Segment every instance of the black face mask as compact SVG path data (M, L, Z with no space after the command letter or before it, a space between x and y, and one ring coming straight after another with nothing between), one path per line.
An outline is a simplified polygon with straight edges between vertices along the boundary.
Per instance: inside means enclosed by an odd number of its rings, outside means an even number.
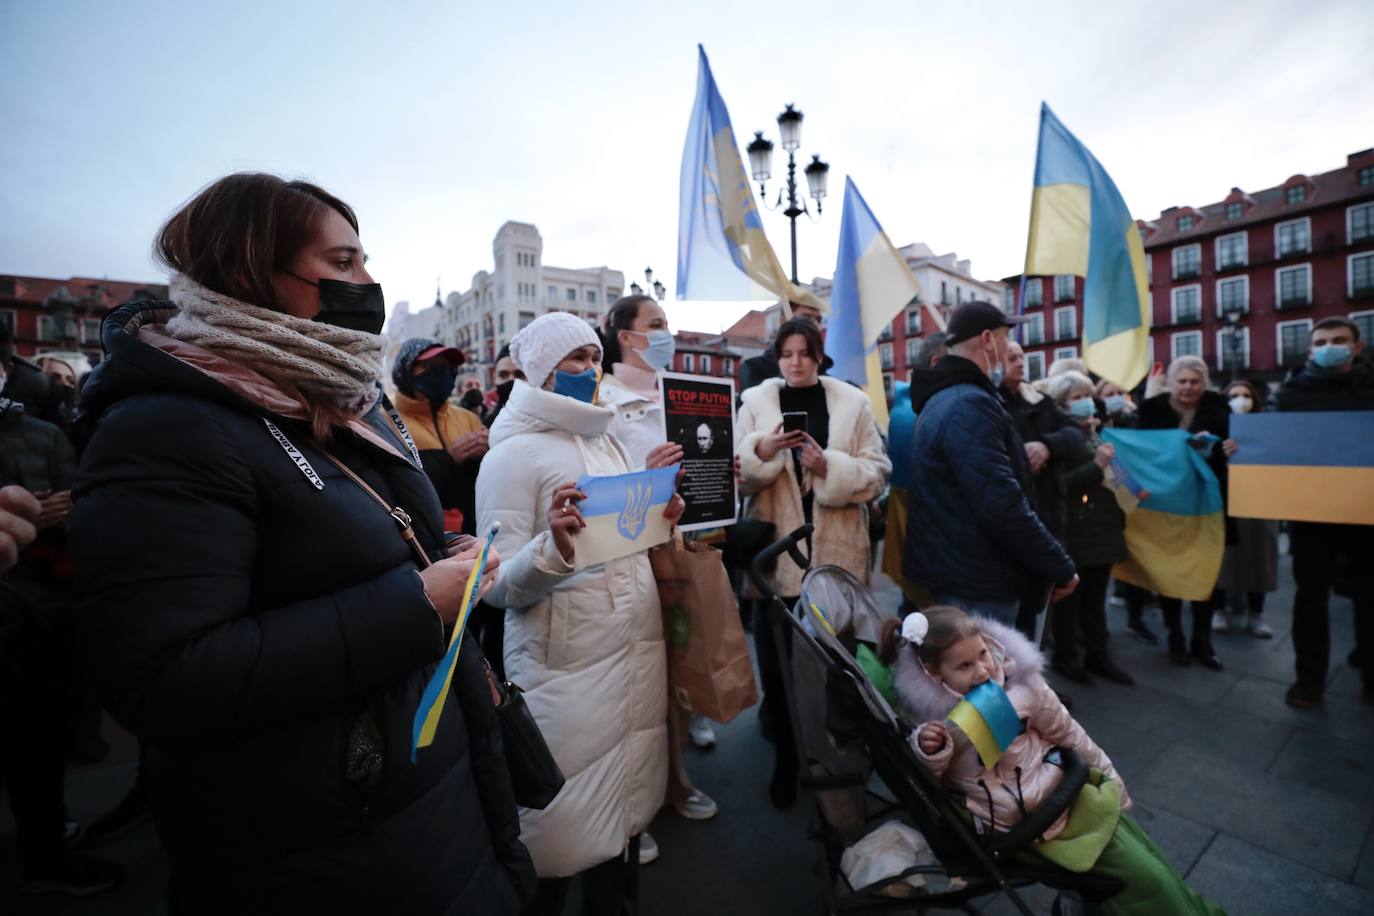
M484 399L481 391L475 389L471 389L463 394L461 401L462 405L466 408L473 411L477 411L481 408Z
M452 392L456 381L456 374L453 367L446 365L431 368L412 378L412 384L415 390L421 393L429 402L436 409L443 405Z
M497 385L496 390L498 394L498 405L504 407L510 397L515 379L511 379Z
M319 292L320 311L313 320L328 325L371 334L380 334L385 322L385 302L381 285L376 283L358 284L334 279L322 278L317 282L312 282L290 271L283 271L290 275L317 288Z

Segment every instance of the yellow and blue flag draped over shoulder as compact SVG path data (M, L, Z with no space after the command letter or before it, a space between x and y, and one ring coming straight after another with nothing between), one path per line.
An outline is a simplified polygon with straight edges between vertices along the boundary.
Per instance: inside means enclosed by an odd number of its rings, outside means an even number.
M1026 261L1024 275L1075 275L1085 278L1082 346L1084 359L1089 369L1129 390L1145 377L1149 368L1149 333L1151 314L1144 250L1137 227L1113 181L1092 154L1067 129L1043 102Z
M1127 515L1125 534L1130 559L1113 567L1114 577L1168 597L1200 601L1210 598L1219 573L1225 545L1225 527L1222 496L1216 477L1198 450L1188 443L1192 437L1184 430L1128 430L1104 430L1101 438L1114 446L1117 459L1131 478L1137 507Z
M1367 525L1374 524L1374 412L1348 411L1344 412L1272 412L1232 416L1230 432L1238 447L1229 462L1229 511L1232 516Z
M699 68L696 97L688 129L681 168L677 277L677 299L738 300L779 297L825 310L827 305L816 295L791 283L765 234L757 204L744 169L726 105L717 88L704 49L699 45Z
M574 567L580 569L632 554L663 543L670 538L672 526L664 517L664 512L675 491L676 475L680 465L613 476L581 476L575 485L587 497L577 505L587 526L576 534Z
M412 725L412 762L414 762L419 748L430 746L434 739L450 688L466 623L476 602L483 572L491 546L500 526L494 526L489 532L472 571L469 575L460 606L460 613L454 623L447 651L424 690Z
M852 180L847 177L836 267L831 295L832 311L827 324L826 352L835 361L829 375L858 384L868 393L879 428L886 431L888 415L877 343L883 331L921 292L918 281L885 233ZM935 329L944 330L944 320L932 310Z
M1022 725L1013 705L1001 686L990 680L973 687L947 716L947 721L958 727L971 741L985 769L994 767L1008 747L1022 731Z

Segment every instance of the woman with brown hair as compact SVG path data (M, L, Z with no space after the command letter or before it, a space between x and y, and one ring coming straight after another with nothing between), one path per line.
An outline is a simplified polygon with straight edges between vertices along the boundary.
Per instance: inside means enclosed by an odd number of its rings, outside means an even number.
M532 894L534 875L520 833L493 702L475 643L465 640L434 741L412 756L412 725L423 690L443 655L477 551L445 556L440 505L407 432L380 391L383 297L367 270L353 210L318 186L264 174L233 174L211 184L168 220L157 239L156 254L171 270L170 301L134 300L105 317L101 337L107 356L85 387L82 421L92 433L77 478L71 533L79 593L79 631L89 653L89 672L115 718L142 741L148 799L170 860L172 913L304 912L518 913Z

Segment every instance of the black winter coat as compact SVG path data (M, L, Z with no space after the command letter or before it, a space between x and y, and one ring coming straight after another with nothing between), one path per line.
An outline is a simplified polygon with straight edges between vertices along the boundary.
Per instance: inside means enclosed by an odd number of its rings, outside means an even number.
M1292 370L1282 385L1270 397L1270 408L1282 411L1325 411L1374 410L1374 366L1363 360L1356 363L1349 373L1336 374L1308 365Z
M1097 440L1091 439L1079 446L1073 455L1065 457L1069 467L1063 476L1066 492L1066 543L1070 555L1080 570L1114 564L1128 558L1128 552L1124 537L1126 518L1115 497L1103 484L1104 472L1094 459Z
M70 528L80 584L79 620L90 671L112 714L142 741L149 800L170 859L173 912L516 914L533 891L534 873L523 845L496 718L476 644L466 640L435 742L410 762L411 724L423 689L445 647L443 627L423 592L415 561L391 516L325 458L301 422L271 418L300 453L292 456L264 424L264 412L211 377L138 340L129 323L167 320L168 302L125 304L104 321L103 342L108 355L86 387L83 422L96 425L79 469ZM441 554L441 509L421 469L349 432L336 429L330 448L388 501L407 509L430 556ZM405 456L406 450L375 407L366 422ZM359 756L370 731L376 757Z
M950 593L971 599L1018 599L1037 583L1067 581L1076 569L1062 546L1037 517L1028 498L1034 487L1023 443L990 381L973 362L950 354L932 369L912 371L911 398L916 414L903 574L934 593Z
M1069 462L1079 454L1084 442L1083 434L1070 416L1057 406L1053 399L1044 397L1032 404L1017 394L1010 393L1000 386L997 394L1015 422L1018 434L1025 443L1040 442L1048 448L1051 456L1045 466L1033 478L1037 514L1046 527L1062 541L1064 537L1067 490L1065 476Z

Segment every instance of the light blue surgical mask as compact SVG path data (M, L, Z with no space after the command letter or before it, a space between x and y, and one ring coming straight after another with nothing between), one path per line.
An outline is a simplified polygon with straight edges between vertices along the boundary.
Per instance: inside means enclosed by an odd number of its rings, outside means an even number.
M561 370L555 370L554 393L587 403L594 403L600 376L599 370L595 368L590 368L580 373L572 373Z
M994 388L1000 387L1004 377L1004 367L999 363L993 366L991 373L990 380Z
M1076 418L1083 419L1094 416L1096 408L1092 397L1085 397L1070 402L1068 405L1069 413Z
M1117 394L1107 396L1104 400L1105 407L1108 413L1118 413L1122 412L1126 409L1127 399L1125 395Z
M1352 357L1352 351L1349 346L1336 344L1328 344L1316 348L1311 357L1311 361L1321 368L1333 369L1345 365Z
M660 371L671 365L675 352L675 340L671 332L667 330L660 329L644 332L635 332L641 333L647 338L648 344L647 348L643 350L636 350L647 365L655 371Z

